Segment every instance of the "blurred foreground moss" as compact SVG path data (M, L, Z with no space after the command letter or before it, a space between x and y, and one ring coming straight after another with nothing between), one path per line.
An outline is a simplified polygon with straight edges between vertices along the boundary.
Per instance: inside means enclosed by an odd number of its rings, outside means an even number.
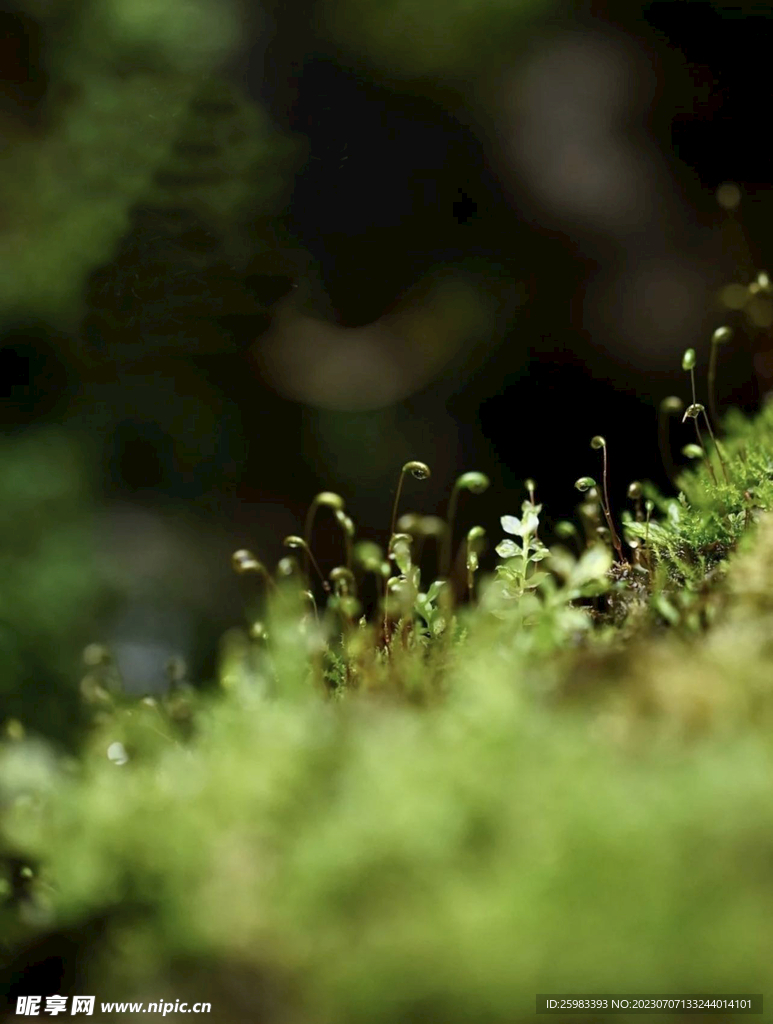
M705 465L683 475L679 516L660 498L663 514L625 535L647 534L649 546L623 565L595 542L578 558L534 540L540 519L532 488L522 517L504 516L499 577L482 580L480 601L453 607L440 587L420 592L410 533L394 534L389 551L401 575L371 622L353 617L354 573L338 572L325 608L309 602L300 564L285 559L260 627L224 638L220 695L202 695L178 683L161 699L131 700L94 681L95 720L80 758L58 758L34 738L8 737L0 749L0 806L6 868L1 976L10 998L27 993L34 970L63 960L78 970L63 984L54 972L33 991L93 991L99 1000L211 1000L215 1019L319 1022L518 1021L532 1018L536 992L766 992L773 941L773 784L771 636L773 621L773 476L760 461L773 446L773 412L767 407L752 424L732 423L724 447L743 450L727 483L712 485ZM352 550L352 565L380 567L374 544ZM754 482L750 514L738 514ZM240 551L240 571L258 571ZM18 881L19 865L29 865L25 886Z

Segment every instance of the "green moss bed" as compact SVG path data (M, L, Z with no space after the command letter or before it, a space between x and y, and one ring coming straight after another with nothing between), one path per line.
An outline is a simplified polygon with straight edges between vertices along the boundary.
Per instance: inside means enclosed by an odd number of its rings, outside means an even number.
M0 751L0 980L11 1017L20 993L94 993L99 1001L210 1001L212 1021L290 1024L516 1022L534 1017L536 993L754 993L769 996L773 957L773 406L751 420L730 414L720 435L678 479L678 497L662 497L646 486L631 486L631 510L618 517L607 503L601 472L607 444L596 438L599 483L582 479L579 519L547 536L532 485L519 516L503 515L496 573L484 573L478 559L482 529L461 540L454 587L441 565L446 523L394 514L390 555L356 536L338 495L320 495L309 516L335 514L348 555L323 592L301 537L287 539L289 555L271 575L248 550L237 553L234 566L265 591L244 628L223 637L218 686L200 690L174 678L164 697L132 698L122 693L109 650L88 648L79 699L89 724L76 751L64 751L16 718L7 716ZM434 531L440 535L439 582L420 578L417 550ZM481 474L464 474L453 493L486 488ZM417 498L421 473L411 463L400 478ZM708 1019L727 1021L738 1015L717 1009ZM577 1020L606 1020L603 1010Z

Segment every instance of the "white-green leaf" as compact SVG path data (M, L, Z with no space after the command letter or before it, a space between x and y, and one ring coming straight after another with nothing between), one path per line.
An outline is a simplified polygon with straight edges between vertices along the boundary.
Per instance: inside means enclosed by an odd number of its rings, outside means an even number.
M521 521L517 517L511 516L502 516L500 521L503 531L512 535L521 536L523 530Z
M539 586L545 580L549 579L549 574L541 571L537 571L527 578L523 585L527 589L533 589Z
M521 525L521 535L532 534L535 532L539 525L539 517L533 512L527 511L524 516Z
M581 587L588 582L605 578L608 571L612 564L612 556L608 548L604 545L596 544L585 551L570 573L568 582L570 587L574 588Z
M509 558L521 554L521 549L513 541L507 540L503 540L496 547L496 553L502 558Z

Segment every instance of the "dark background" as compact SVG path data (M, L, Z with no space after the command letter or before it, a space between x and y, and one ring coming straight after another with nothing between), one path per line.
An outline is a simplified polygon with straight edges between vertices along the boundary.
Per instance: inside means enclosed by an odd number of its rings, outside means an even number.
M725 321L737 328L733 346L721 351L720 402L753 410L769 384L764 358L770 337L718 303L718 290L730 280L745 283L770 260L769 117L773 10L757 3L567 4L522 38L487 88L476 94L470 81L391 74L365 54L355 60L327 32L321 4L266 4L264 17L245 17L243 42L225 72L267 113L278 132L295 136L307 148L275 227L294 244L273 262L260 256L238 281L203 256L215 243L193 218L165 249L170 224L140 206L112 264L94 270L86 287L87 314L78 337L27 315L4 325L0 351L3 429L15 434L42 422L65 423L82 437L97 466L101 548L130 597L107 608L99 634L121 648L126 675L140 688L157 679L164 655L179 649L206 676L218 633L241 616L241 596L228 567L231 550L248 545L271 566L283 555L282 537L299 531L311 496L323 488L342 492L361 534L385 542L399 466L419 458L433 468L431 481L406 484L402 508L442 513L455 476L473 468L489 474L493 485L485 496L462 498L459 531L479 521L497 543L499 515L519 513L524 477L535 477L548 522L571 516L578 497L573 480L601 470L589 437L602 432L609 442L612 503L620 510L629 481L644 477L666 486L657 446L656 409L663 396L689 393L679 359L688 344L699 349L699 386L703 388L710 331ZM48 40L30 16L8 9L3 16L3 108L33 127L45 112ZM453 328L413 334L401 349L377 326L383 318L420 307L427 281L450 282L444 295L477 295L481 307L452 307L449 323L471 316L473 326L454 341ZM328 523L317 531L318 556L328 570L338 561L340 538ZM735 217L719 209L715 189L728 179L739 184L743 199ZM335 365L340 353L340 375L323 380L319 366ZM692 439L684 426L673 449ZM227 297L207 307L203 293Z

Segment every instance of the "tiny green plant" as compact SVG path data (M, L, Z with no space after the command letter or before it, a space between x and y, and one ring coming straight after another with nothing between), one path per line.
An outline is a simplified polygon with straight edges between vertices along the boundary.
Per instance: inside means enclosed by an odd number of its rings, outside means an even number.
M627 491L627 495L630 500L634 501L635 505L635 517L638 522L642 519L642 502L643 490L640 481L632 481L629 485Z
M698 424L698 417L702 414L719 459L725 482L729 483L726 467L714 435L712 427L704 406L696 401L696 395L694 373L696 362L696 356L694 348L688 348L683 355L682 368L690 373L692 394L692 404L684 411L683 422L690 418L694 422L699 445L705 452L705 448ZM717 485L717 480L710 457L706 453L705 462L713 482Z
M431 475L430 468L423 462L413 460L405 463L402 468L399 478L393 506L390 528L390 538L395 532L399 502L405 476L408 473L418 480L427 480Z
M447 522L442 518L435 515L420 515L416 513L407 513L398 520L397 526L400 531L411 534L416 540L414 557L417 565L420 561L426 540L433 540L438 547L438 562L440 556L439 551L447 529Z
M446 519L447 526L445 535L443 539L440 570L442 578L447 578L451 570L451 564L454 523L459 495L461 491L465 490L477 495L481 494L486 491L490 484L489 478L480 472L472 471L460 475L455 482L449 501Z
M536 536L539 523L539 514L542 509L542 505L534 505L529 499L522 503L522 518L506 515L501 517L500 522L504 532L517 538L517 542L506 538L498 544L495 550L500 557L507 560L504 566L498 567L498 574L506 583L506 596L522 597L525 591L535 589L547 575L540 571L528 571L550 554L548 548L539 541Z
M333 593L330 600L330 606L333 611L339 612L343 619L347 630L351 629L354 619L361 611L362 607L357 597L357 589L356 582L353 572L346 566L336 566L328 575L333 588Z
M474 526L468 531L466 541L466 561L468 593L471 601L474 596L474 575L479 566L478 548L485 539L485 529L481 526Z
M317 494L312 501L307 512L304 531L304 553L307 574L311 553L311 544L314 521L318 510L322 507L330 508L336 517L336 521L341 525L346 538L346 530L343 522L337 516L345 517L344 509L345 505L343 498L335 492L324 491Z
M719 348L727 343L732 339L733 333L730 327L724 325L717 328L712 334L708 375L708 393L709 409L714 420L719 421L716 398L716 373Z
M684 404L678 396L668 396L661 401L658 412L658 442L662 463L667 476L673 486L677 488L677 479L678 473L672 457L670 441L670 417L681 413L684 408Z
M344 535L346 556L346 567L351 570L352 568L353 544L355 533L355 525L352 519L341 509L335 509L335 517L342 529Z
M265 567L249 549L240 549L232 554L232 568L239 575L256 575L262 578L270 590L276 590L276 585L271 575ZM257 608L253 606L251 597L247 604L247 616L252 630L256 622Z
M393 506L388 543L388 549L387 556L390 557L392 552L392 540L395 535L398 507L405 475L409 473L416 479L423 480L429 479L431 472L427 464L412 459L403 465L399 478ZM389 578L388 575L385 579L384 600L384 614L383 625L385 636L388 628L388 613L387 608L389 589Z
M326 593L330 592L330 585L325 578L313 553L304 539L295 535L288 535L283 541L283 546L292 549L299 549L303 550L320 579L323 589Z
M603 454L603 494L602 507L608 526L612 542L620 561L624 561L622 545L614 523L609 500L608 489L608 468L607 445L605 438L599 434L592 438L590 445L595 450L601 450Z

